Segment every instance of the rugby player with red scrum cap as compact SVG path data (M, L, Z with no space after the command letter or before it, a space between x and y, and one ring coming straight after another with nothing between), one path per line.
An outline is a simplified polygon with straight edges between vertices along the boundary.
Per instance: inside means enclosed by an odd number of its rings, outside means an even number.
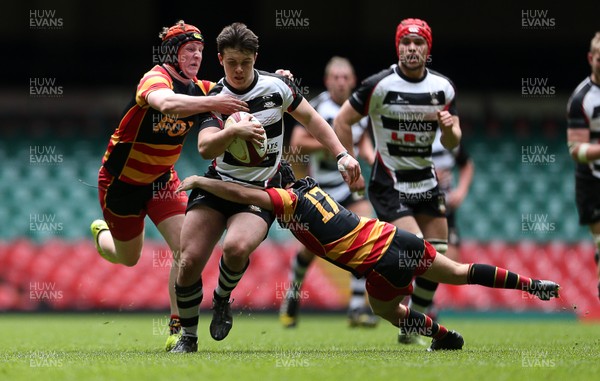
M344 104L334 121L334 128L345 148L352 154L351 126L367 114L371 119L376 147L376 157L368 190L369 198L379 219L425 239L432 244L437 252L444 254L447 249L447 227L445 198L438 185L432 158L432 146L437 130L441 130L441 143L447 149L453 149L460 143L461 131L455 105L455 87L448 78L426 67L431 58L432 32L427 22L414 18L406 18L398 24L395 36L395 46L399 61L390 67L365 79ZM433 299L438 284L432 280L417 276L409 306L414 311L425 312ZM417 336L400 331L399 342L412 343L419 341Z
M156 57L160 62L143 75L131 100L125 110L117 127L110 138L98 175L99 198L104 219L92 221L91 228L98 253L109 262L133 267L140 258L144 240L144 217L148 215L166 241L174 257L171 268L169 280L170 310L170 335L166 347L168 351L176 340L179 329L178 311L174 291L174 286L178 268L176 260L180 251L180 238L187 199L187 194L175 191L180 183L174 164L178 160L187 134L198 125L198 114L214 110L225 113L248 110L246 103L228 95L205 96L215 83L197 79L197 75L203 58L204 37L197 27L180 20L169 28L165 27L159 35L161 39L160 53Z

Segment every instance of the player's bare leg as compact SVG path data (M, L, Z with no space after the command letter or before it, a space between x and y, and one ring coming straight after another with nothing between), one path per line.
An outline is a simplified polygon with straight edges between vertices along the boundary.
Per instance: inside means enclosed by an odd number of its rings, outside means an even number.
M126 241L121 241L114 238L104 220L98 220L93 222L91 226L97 249L100 255L111 263L121 264L131 267L137 264L141 256L144 240L144 232L130 240ZM175 294L174 287L177 271L175 257L172 262L171 267L168 285L170 310L170 319L169 324L170 334L167 340L166 347L166 351L170 350L176 341L180 326ZM165 239L170 248L172 253L179 253L181 228L184 217L183 215L178 215L166 219L156 226Z
M140 258L144 241L144 232L142 231L139 235L128 241L121 241L114 238L103 220L97 220L92 223L92 231L99 254L109 262L114 263L122 264L129 267L136 265Z
M226 226L225 218L219 211L203 206L197 206L186 213L181 235L181 250L177 280L175 287L182 331L182 336L171 351L176 353L191 352L197 351L197 329L199 313L198 309L203 297L203 288L201 276L203 270Z
M223 242L223 255L219 264L219 279L218 284L213 294L213 316L210 326L211 337L216 340L223 340L228 334L232 327L233 321L231 310L230 294L241 279L249 264L249 256L258 246L262 242L268 231L268 224L260 217L251 213L237 213L230 217L227 223L227 232Z
M170 217L157 224L157 228L167 243L172 253L172 259L170 268L168 285L170 308L170 314L169 329L170 333L165 346L166 351L170 351L175 344L180 334L181 327L175 291L175 284L179 269L179 260L181 248L181 233L185 216L182 214Z

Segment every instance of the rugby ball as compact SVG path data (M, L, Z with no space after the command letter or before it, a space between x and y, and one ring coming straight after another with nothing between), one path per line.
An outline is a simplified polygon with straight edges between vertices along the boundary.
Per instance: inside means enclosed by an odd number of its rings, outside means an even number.
M259 164L266 157L266 144L267 138L265 131L263 144L256 144L251 141L247 141L237 137L233 140L226 150L232 157L243 165L252 166ZM246 112L236 112L228 117L224 125L225 129L245 118L249 114L252 122L260 123L256 117Z

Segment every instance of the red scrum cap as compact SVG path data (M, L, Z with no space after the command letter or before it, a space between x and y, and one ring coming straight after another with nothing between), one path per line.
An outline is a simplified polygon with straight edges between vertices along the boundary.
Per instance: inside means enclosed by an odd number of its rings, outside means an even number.
M408 18L403 20L398 24L395 39L397 53L399 54L399 48L398 48L400 40L403 37L410 34L415 34L423 37L426 41L428 48L428 52L431 53L432 41L432 34L431 29L428 24L424 21L419 19L413 18Z
M174 25L169 28L163 28L163 29L159 36L162 40L162 46L174 46L178 48L185 43L191 41L196 41L204 43L204 40L200 30L196 27L192 25L186 24L182 19Z
M164 26L163 30L158 34L162 41L161 46L161 63L171 63L178 71L180 75L186 77L184 73L180 69L177 56L180 48L187 42L196 41L204 44L204 40L200 30L196 27L190 24L186 24L183 20L179 20L176 24L168 28Z

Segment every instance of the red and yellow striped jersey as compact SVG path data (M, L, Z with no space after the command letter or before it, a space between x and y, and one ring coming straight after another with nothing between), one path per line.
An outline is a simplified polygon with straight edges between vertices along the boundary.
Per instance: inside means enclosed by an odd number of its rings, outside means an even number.
M118 126L112 135L102 161L103 165L109 173L124 182L136 185L149 184L171 169L179 157L186 137L191 128L197 126L199 121L198 115L181 118L176 115L163 114L149 106L146 100L148 95L153 91L161 89L172 89L175 93L196 96L204 96L215 84L208 81L194 79L191 83L187 84L174 79L164 67L157 65L144 75L138 85L135 96L128 105Z
M272 201L275 215L281 226L290 230L294 236L312 252L357 276L362 276L373 267L388 249L394 237L396 230L395 226L372 218L360 217L343 207L322 190L312 178L308 177L296 182L293 187L288 189L274 188L266 189Z

